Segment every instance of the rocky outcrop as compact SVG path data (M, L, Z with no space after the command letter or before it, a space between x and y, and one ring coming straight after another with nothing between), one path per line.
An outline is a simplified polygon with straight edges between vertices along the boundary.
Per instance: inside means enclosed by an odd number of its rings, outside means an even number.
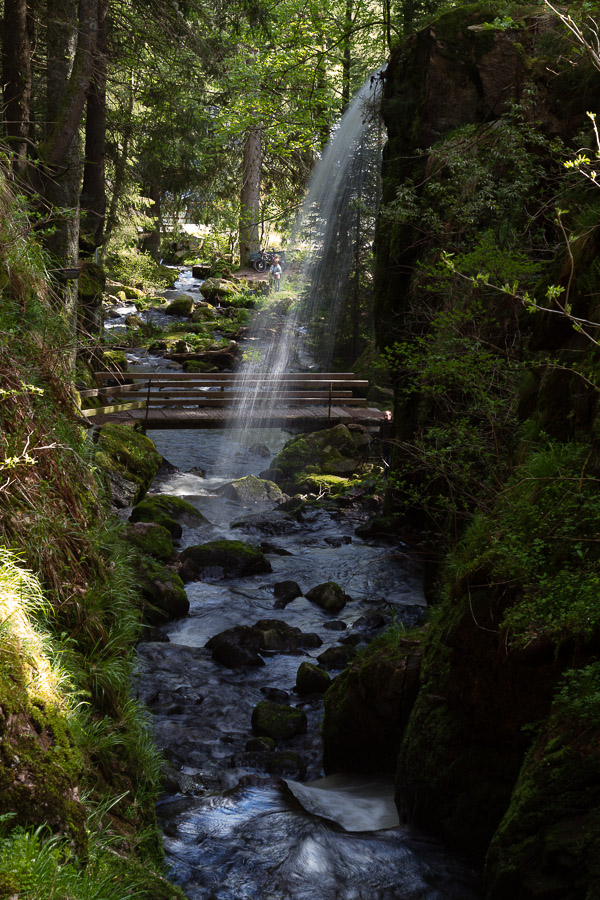
M114 424L106 424L99 429L97 442L94 455L95 463L103 470L113 503L118 508L123 508L141 499L148 489L162 462L162 458L152 441L144 435L124 425Z
M289 441L278 455L272 460L270 470L264 474L282 486L289 494L300 488L308 475L314 474L338 476L349 476L357 473L368 455L371 438L367 431L360 426L346 426L341 424L332 428L317 432L302 435Z
M326 772L346 771L367 772L394 772L402 736L415 700L419 686L420 652L420 637L414 637L373 647L365 656L350 665L333 683L325 695L325 713L323 733L324 747L324 765Z

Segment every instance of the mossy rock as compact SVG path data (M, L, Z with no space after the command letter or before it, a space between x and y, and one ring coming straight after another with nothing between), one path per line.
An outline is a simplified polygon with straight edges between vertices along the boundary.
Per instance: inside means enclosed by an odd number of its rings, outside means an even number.
M301 484L306 476L314 474L347 477L356 473L365 457L370 444L370 436L363 430L351 430L346 426L341 424L332 428L317 432L302 435L289 441L271 463L271 470L278 470L282 472L281 479L283 483L290 482L297 485Z
M145 297L145 292L142 290L134 287L128 286L124 286L123 289L126 299L135 301L141 299Z
M250 475L245 477L238 479L231 483L224 486L218 490L226 499L242 502L248 502L255 503L281 500L284 496L278 485L271 481L259 478L253 475Z
M252 731L258 736L264 736L271 737L276 741L289 739L298 735L305 734L307 729L307 719L304 710L270 701L265 700L259 702L255 707L252 714Z
M144 327L144 323L140 316L136 314L132 314L125 317L125 325L129 328L140 329Z
M197 578L201 576L203 570L219 566L227 577L234 577L259 574L272 571L271 565L261 550L249 544L239 541L220 540L187 547L182 551L181 556L190 575Z
M189 601L181 577L156 560L144 555L140 560L138 568L140 591L145 602L144 611L144 617L149 624L155 625L186 616L189 611Z
M140 521L128 524L125 533L126 540L135 546L142 553L162 562L170 562L174 556L173 540L170 531L157 523Z
M160 525L168 531L175 540L182 536L182 523L191 526L197 526L207 521L203 515L191 504L179 497L172 495L162 494L149 496L136 505L132 511L130 518L131 522L152 522Z
M219 371L218 367L210 363L198 360L188 360L183 363L183 371L187 373L210 373Z
M95 462L107 470L114 470L126 479L137 486L136 500L143 497L153 480L162 462L162 457L151 440L139 432L124 425L116 424L106 424L100 428L96 449Z
M164 311L167 315L176 316L189 316L192 314L194 303L193 297L191 295L182 293L172 300Z
M340 586L334 582L327 582L316 586L307 592L305 596L309 601L314 603L327 612L338 613L345 607L348 597Z
M213 306L209 304L209 305L197 307L194 311L191 320L195 323L201 323L207 320L213 320L218 316Z
M221 278L212 277L204 281L201 287L202 296L208 301L213 302L217 302L223 299L228 299L232 298L240 292L238 286L231 281Z
M103 355L103 362L107 370L121 372L123 373L128 371L128 362L125 352L114 350L104 350Z
M324 694L331 684L331 678L328 673L314 664L304 661L300 666L296 674L296 690L302 696L313 693L317 693Z

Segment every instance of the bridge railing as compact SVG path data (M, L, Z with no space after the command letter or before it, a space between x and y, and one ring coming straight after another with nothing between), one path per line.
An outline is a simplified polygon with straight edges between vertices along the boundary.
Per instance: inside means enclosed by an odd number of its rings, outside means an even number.
M205 407L222 408L243 405L244 401L252 399L253 407L274 404L281 407L305 406L366 406L366 398L354 394L354 390L364 390L369 382L359 379L352 373L284 373L275 378L267 373L246 376L242 384L234 373L193 373L171 372L136 373L103 372L96 375L100 388L79 392L82 398L95 396L104 401L103 405L81 411L85 417L142 408L187 408Z

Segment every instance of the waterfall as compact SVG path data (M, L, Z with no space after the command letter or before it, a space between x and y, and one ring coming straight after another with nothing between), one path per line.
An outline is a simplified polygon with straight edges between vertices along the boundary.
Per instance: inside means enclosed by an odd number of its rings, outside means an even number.
M250 338L259 349L243 361L234 387L240 398L230 410L231 425L227 429L224 457L228 455L233 430L238 443L248 447L250 422L259 413L266 418L282 402L278 395L281 391L280 375L287 372L328 370L332 363L335 337L348 296L352 292L351 277L358 278L355 268L367 205L373 218L375 214L374 194L378 197L381 142L381 130L376 103L380 78L370 76L344 113L312 174L306 196L292 233L292 247L301 242L306 254L300 278L303 288L301 297L288 310L282 309L278 315L267 309L258 314ZM270 375L269 387L255 391L256 376ZM364 203L367 195L371 203Z

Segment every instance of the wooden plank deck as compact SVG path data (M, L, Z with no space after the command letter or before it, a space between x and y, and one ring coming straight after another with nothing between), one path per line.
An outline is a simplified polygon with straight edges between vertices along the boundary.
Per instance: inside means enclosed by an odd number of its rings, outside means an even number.
M374 427L378 426L384 415L379 409L366 407L331 406L331 410L323 406L306 406L299 408L289 406L271 410L268 415L258 410L252 416L244 415L243 424L259 428L276 427L293 430L314 430L339 424L353 423ZM94 424L100 425L110 422L128 424L141 423L147 430L158 429L174 429L223 428L235 422L230 409L196 408L156 408L129 410L123 412L99 415L94 418Z
M98 426L112 421L128 424L141 423L146 429L167 428L218 428L235 423L236 417L255 427L281 427L296 430L324 427L342 422L352 422L376 426L383 417L380 410L368 407L364 396L354 396L354 388L363 393L369 382L355 377L353 373L283 373L276 378L267 373L253 375L241 383L233 373L144 372L140 373L103 372L96 375L100 388L81 392L81 398L96 396L113 401L110 406L104 405L81 410L81 415L92 417Z

